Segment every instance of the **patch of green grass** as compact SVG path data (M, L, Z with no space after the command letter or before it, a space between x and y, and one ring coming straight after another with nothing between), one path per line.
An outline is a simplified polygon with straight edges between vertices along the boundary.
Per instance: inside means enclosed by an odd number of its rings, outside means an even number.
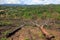
M32 18L32 14L30 13L25 12L23 16L23 17L28 19Z
M38 33L40 38L44 38L43 34L41 33L43 32L40 32Z
M31 40L29 38L25 38L25 40Z
M6 35L10 32L8 30L6 31L1 34Z
M0 21L0 26L7 26L12 24L12 22L6 21Z
M0 40L7 40L7 38L1 38Z

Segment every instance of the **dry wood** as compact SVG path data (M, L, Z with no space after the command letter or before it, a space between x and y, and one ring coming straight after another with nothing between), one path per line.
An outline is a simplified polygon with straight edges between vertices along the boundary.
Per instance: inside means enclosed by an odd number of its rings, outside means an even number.
M47 40L51 40L55 37L52 35L50 35L44 27L45 23L44 25L40 25L36 23L32 22L32 23L38 27L46 38Z
M24 27L24 24L19 27L15 29L6 35L7 38L12 36L13 35L19 30L23 27Z

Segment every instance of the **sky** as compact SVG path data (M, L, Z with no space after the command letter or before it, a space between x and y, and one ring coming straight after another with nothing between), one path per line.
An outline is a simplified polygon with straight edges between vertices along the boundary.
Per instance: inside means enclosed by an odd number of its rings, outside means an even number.
M29 5L36 4L60 4L60 0L0 0L0 4L25 4Z

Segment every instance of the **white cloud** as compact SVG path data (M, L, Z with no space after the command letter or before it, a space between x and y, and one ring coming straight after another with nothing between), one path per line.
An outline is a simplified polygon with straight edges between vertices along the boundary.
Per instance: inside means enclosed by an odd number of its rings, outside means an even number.
M3 4L7 1L4 0L0 0L0 4Z
M52 4L50 3L55 4L60 4L60 0L0 0L0 4L29 4L27 5L36 4Z
M12 4L19 4L20 3L19 0L6 0L7 2L5 3Z
M24 2L24 4L29 4L27 5L36 4L43 4L43 1L45 0L26 0L28 1L23 0Z
M56 4L60 4L60 0L57 0L53 2Z
M40 4L41 2L41 0L32 0L31 4Z

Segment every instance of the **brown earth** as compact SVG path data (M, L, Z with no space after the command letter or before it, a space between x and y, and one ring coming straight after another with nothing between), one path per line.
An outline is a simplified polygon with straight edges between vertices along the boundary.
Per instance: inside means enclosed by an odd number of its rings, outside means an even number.
M25 26L20 30L18 31L13 35L10 37L6 39L10 40L47 40L45 38L38 27L32 26L34 25L30 23L30 20L28 20L26 26ZM49 26L51 27L46 30L51 34L55 36L55 39L52 40L60 40L60 21L56 20L57 21L54 21L55 19L51 20L50 19L48 25L51 25ZM10 20L11 21L13 22L13 25L8 27L9 26L4 27L0 27L0 32L5 32L3 31L7 30L11 30L11 31L16 28L17 28L16 24L20 24L18 25L24 24L19 20L12 20L14 21ZM44 24L44 20L38 20L36 21L39 22L40 25L43 21ZM1 36L3 35L0 33L0 37Z
M44 38L41 32L38 28L29 26L23 28L17 32L12 36L7 39L11 40L13 39L14 40L44 40L41 38Z
M42 34L39 28L35 27L27 26L29 27L25 27L20 30L17 32L12 36L7 39L9 40L46 40L44 36ZM51 34L55 36L56 37L52 40L60 40L60 32L55 30L46 30Z

